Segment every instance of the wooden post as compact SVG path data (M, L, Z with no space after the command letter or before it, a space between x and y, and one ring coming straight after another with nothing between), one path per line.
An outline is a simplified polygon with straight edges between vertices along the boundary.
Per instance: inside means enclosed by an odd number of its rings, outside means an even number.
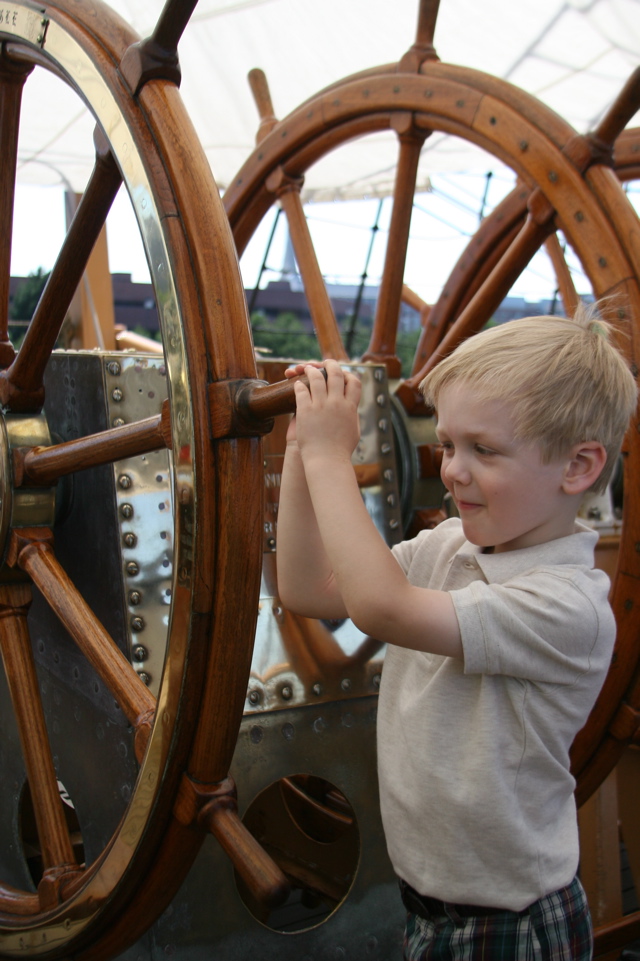
M76 349L80 348L84 349L99 348L107 350L115 350L115 314L113 301L112 282L109 267L107 239L107 229L105 224L95 244L78 290L71 304L69 312L75 331L71 346ZM71 197L72 210L75 211L80 195L74 193ZM71 219L68 215L67 229Z
M614 770L595 793L579 810L578 817L580 836L580 877L589 902L594 928L620 918L622 914L621 874L618 823L618 799L616 771ZM599 956L599 961L617 961L619 950Z
M617 767L618 787L618 806L622 838L626 848L631 873L635 888L636 898L640 903L640 825L638 817L638 799L640 795L640 749L634 746L626 748L621 757Z

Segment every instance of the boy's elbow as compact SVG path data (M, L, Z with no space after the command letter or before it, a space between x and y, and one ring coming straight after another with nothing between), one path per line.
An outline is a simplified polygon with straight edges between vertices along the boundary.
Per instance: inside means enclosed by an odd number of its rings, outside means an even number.
M353 623L362 633L386 642L390 636L394 636L392 612L389 611L389 606L383 598L378 601L360 604L356 603L352 604L348 612Z
M297 608L300 602L299 592L296 591L294 586L290 584L287 578L281 575L281 571L278 571L278 597L284 608L294 613L300 613Z

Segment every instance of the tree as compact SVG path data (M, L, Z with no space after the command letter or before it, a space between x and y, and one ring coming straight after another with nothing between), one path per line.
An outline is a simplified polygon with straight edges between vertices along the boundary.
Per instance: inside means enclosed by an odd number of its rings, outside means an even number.
M318 344L314 335L307 332L301 320L293 312L285 312L278 314L274 320L270 320L261 312L252 313L251 322L255 347L267 349L272 357L281 357L294 360L320 359L320 354Z
M45 273L40 266L35 273L31 273L19 286L12 300L9 311L9 319L15 322L9 325L9 337L15 349L19 348L25 332L34 312L50 272Z
M49 276L49 272L44 273L42 268L38 267L37 271L28 275L17 289L10 307L9 317L16 320L29 321L33 315L43 289Z

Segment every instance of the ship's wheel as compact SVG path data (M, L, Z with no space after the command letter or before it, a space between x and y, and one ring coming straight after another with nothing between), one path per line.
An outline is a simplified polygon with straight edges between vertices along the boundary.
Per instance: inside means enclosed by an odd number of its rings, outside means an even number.
M140 44L128 26L98 0L37 5L18 0L3 6L0 21L0 121L2 125L0 277L1 404L0 433L1 506L0 645L15 720L3 732L3 815L19 838L18 797L28 791L41 867L35 883L17 871L0 878L0 957L100 959L113 956L142 933L171 899L188 870L206 830L212 830L262 897L278 897L282 878L247 835L235 813L233 785L227 777L245 696L259 595L262 486L261 432L269 410L250 420L255 367L244 297L231 234L211 174L178 94L175 46L188 15L184 4L176 4L147 43ZM67 355L52 351L90 253L120 184L128 191L143 239L160 314L167 399L155 415L123 424L123 417L90 436L53 444L44 384L52 365L59 369ZM167 645L154 695L128 655L122 637L111 637L62 565L56 539L69 479L92 467L145 456L156 449L171 450L171 484L165 498L173 547L166 552L172 573L166 593ZM95 118L96 165L18 353L8 337L7 309L14 185L23 89L34 73L61 80ZM85 864L63 809L56 756L60 748L59 713L48 730L47 689L36 662L48 655L46 639L29 637L29 611L34 594L56 617L90 666L111 709L100 730L120 723L119 751L138 760L130 792L122 798L113 832ZM77 556L99 557L105 545L76 543ZM5 765L12 742L21 745L22 763ZM137 574L136 553L130 550L122 578ZM124 533L125 546L144 548L139 534ZM79 779L89 780L80 751L74 759ZM74 403L73 391L67 378L60 403ZM107 359L108 375L119 373L120 363ZM117 508L128 519L135 509L132 502ZM88 510L110 511L112 504L90 504ZM138 604L140 592L132 589L128 602ZM118 401L122 392L114 380L110 388ZM91 697L77 681L77 697ZM119 487L129 487L132 479L122 475Z
M262 486L261 435L280 401L256 401L255 365L233 240L241 251L267 209L278 197L297 224L299 261L307 233L296 198L301 176L314 161L349 138L392 127L400 143L392 237L368 359L385 361L392 377L399 375L394 343L417 159L428 133L438 129L470 140L512 166L522 182L522 208L500 243L491 241L495 267L455 316L463 337L485 321L533 253L558 228L577 254L597 296L622 294L619 325L631 327L625 344L632 359L636 331L627 318L639 316L637 221L597 144L581 137L537 102L497 79L435 61L432 44L436 4L423 3L417 43L399 64L345 80L306 103L280 124L265 116L264 137L225 197L233 238L197 138L181 106L175 45L193 4L177 3L144 45L100 0L59 0L39 6L20 0L3 5L0 25L1 213L0 403L3 409L0 443L2 568L0 645L20 743L26 772L43 865L37 884L18 884L13 876L0 879L0 956L100 961L116 954L139 935L174 896L207 829L213 829L258 897L279 896L282 879L242 830L234 813L233 789L226 777L242 712L259 594ZM91 249L121 183L130 195L143 239L160 314L169 395L159 414L70 442L53 444L44 386L59 331ZM160 448L171 448L172 572L166 655L156 698L66 575L56 551L57 526L66 494L64 477ZM127 722L140 768L112 833L89 863L80 863L62 807L34 652L29 636L28 613L33 593L44 600L82 651ZM32 72L47 72L66 84L95 117L96 165L19 353L15 354L7 333L10 232L22 91ZM637 665L636 639L637 498L627 497L614 599L619 626L618 659L574 760L584 797L599 783L619 744L629 738L636 705L623 699ZM458 335L438 327L435 349L420 344L415 376L395 389L405 420L420 414L417 373ZM347 357L330 315L315 323L324 356ZM626 460L627 478L638 471L636 431L630 434ZM620 119L600 138L610 145L619 132ZM11 794L15 785L5 777L2 789Z
M634 133L621 131L637 110L640 74L634 73L595 132L582 137L552 111L521 90L478 71L439 62L433 44L438 2L421 2L416 42L399 62L346 78L308 100L281 121L276 119L263 73L254 70L249 77L261 118L256 147L226 191L224 201L240 256L268 209L278 201L285 213L322 356L350 359L325 288L300 199L306 171L327 154L355 138L390 130L397 133L398 158L386 255L370 342L361 359L385 363L391 379L400 377L400 364L395 351L411 216L420 152L431 133L438 131L468 140L508 165L516 174L517 186L479 229L428 313L414 359L412 375L394 386L405 437L425 433L417 427L425 413L417 387L427 370L462 339L482 329L540 247L546 245L555 263L559 286L569 312L576 299L556 232L560 231L578 259L596 298L610 298L614 307L611 318L621 332L620 343L635 371L640 313L640 261L636 242L638 218L622 190L614 168L613 145L621 137L616 159L622 179L631 179L637 170ZM586 800L613 767L624 745L638 734L637 674L640 652L637 635L638 519L640 509L632 487L640 455L639 433L633 426L628 434L624 455L626 491L618 569L612 596L618 624L618 642L609 677L589 721L574 743L573 762L579 802ZM420 478L420 469L433 469L433 458L417 454L417 444L406 460L416 465L409 484Z

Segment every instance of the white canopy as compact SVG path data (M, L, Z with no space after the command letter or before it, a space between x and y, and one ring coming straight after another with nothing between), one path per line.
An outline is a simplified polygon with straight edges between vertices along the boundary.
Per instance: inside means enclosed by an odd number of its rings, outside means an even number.
M202 141L218 184L223 190L254 147L258 118L246 78L250 68L261 67L267 75L276 113L281 118L312 94L345 76L373 66L397 61L415 40L418 0L201 0L178 47L183 77L181 90L187 108ZM640 56L640 0L441 0L434 42L441 59L502 77L539 98L582 133L595 125L638 63ZM19 178L20 182L65 183L80 191L93 164L92 122L75 97L69 97L40 70L27 85L21 133ZM357 143L318 165L307 177L307 187L313 197L359 196L384 192L391 182L397 149L390 139L378 134L373 142ZM429 140L421 175L424 183L433 171L487 171L490 162L475 148L441 135ZM162 6L161 0L112 0L111 5L144 37L152 31Z

